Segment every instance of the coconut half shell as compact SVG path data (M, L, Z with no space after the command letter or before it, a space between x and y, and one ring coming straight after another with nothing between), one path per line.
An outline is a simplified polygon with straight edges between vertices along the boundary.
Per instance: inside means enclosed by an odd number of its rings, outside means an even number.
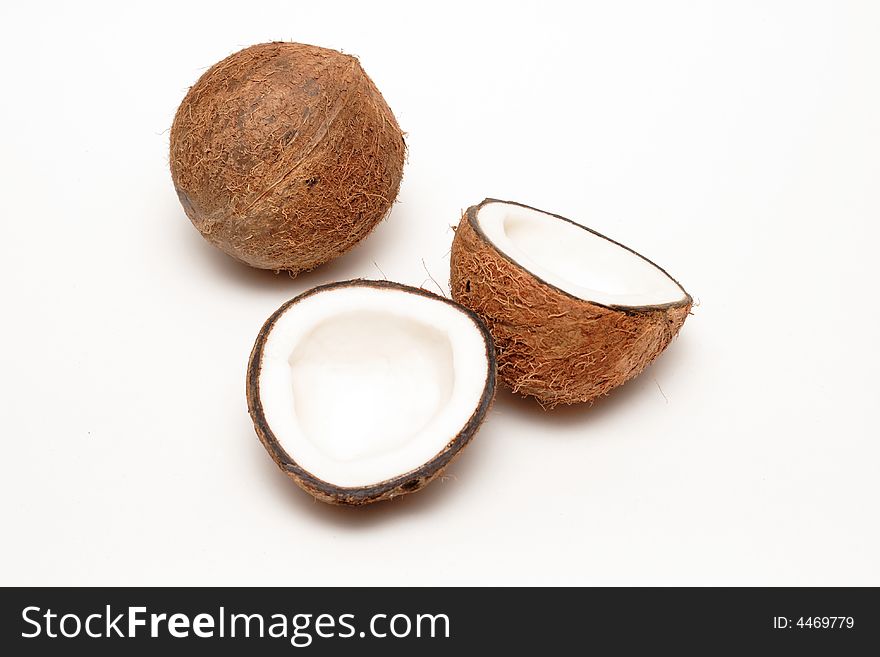
M170 165L174 185L187 216L206 239L231 256L254 267L294 273L311 269L340 256L365 237L388 212L399 191L405 155L404 139L394 115L356 58L333 50L296 43L275 42L252 46L233 54L207 70L185 96L175 116L170 136Z
M681 328L692 306L692 297L661 268L629 248L565 218L517 203L488 199L466 210L456 231L451 252L451 288L453 299L475 311L487 323L496 345L499 378L518 393L535 397L544 407L592 401L637 375L665 349Z
M247 402L257 435L276 464L300 487L323 502L358 506L417 491L439 476L475 435L493 401L496 375L495 352L490 334L480 319L470 310L427 291L385 281L354 280L316 287L284 304L264 324L256 340L247 369Z

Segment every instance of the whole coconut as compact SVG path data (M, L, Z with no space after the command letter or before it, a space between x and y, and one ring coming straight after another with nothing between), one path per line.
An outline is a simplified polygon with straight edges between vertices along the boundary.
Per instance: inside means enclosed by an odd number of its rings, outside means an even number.
M278 42L247 47L211 67L188 92L175 115L170 137L170 165L174 185L187 216L204 237L230 255L254 267L293 272L309 270L335 258L364 238L388 212L399 190L405 154L404 138L391 110L356 58L331 50L303 44Z

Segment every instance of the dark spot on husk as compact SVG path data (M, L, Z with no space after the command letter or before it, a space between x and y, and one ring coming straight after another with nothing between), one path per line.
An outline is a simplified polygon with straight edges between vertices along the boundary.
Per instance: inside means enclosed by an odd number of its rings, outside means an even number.
M313 97L317 96L320 92L320 87L317 81L313 78L308 78L303 85L303 90L309 97Z
M297 136L299 133L299 131L295 129L291 129L284 134L282 138L282 143L286 146L290 144Z

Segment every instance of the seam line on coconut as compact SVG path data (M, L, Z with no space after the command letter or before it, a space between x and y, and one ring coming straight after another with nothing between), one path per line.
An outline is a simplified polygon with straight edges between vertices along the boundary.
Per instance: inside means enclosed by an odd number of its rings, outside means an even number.
M276 187L290 177L306 160L326 137L339 114L349 101L351 97L354 80L352 80L352 84L346 89L346 93L340 94L332 106L330 111L326 113L324 122L320 130L313 135L299 160L277 180L261 192L242 212L246 213L266 197Z

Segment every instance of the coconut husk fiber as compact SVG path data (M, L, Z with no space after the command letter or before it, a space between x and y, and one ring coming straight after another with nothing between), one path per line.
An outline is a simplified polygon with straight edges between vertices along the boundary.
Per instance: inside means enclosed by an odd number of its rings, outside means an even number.
M577 298L541 280L503 254L485 237L475 218L481 205L494 200L488 199L465 212L456 231L451 252L451 292L454 300L470 308L487 323L496 345L499 379L518 393L534 397L544 407L593 401L637 375L663 351L680 330L691 308L692 299L685 291L681 302L651 307L610 307Z
M175 116L170 137L170 165L174 185L187 216L206 239L234 258L258 268L296 272L312 269L344 253L366 236L388 212L399 190L405 154L404 138L392 112L356 58L331 50L303 44L278 42L252 46L233 54L207 70L185 96Z

